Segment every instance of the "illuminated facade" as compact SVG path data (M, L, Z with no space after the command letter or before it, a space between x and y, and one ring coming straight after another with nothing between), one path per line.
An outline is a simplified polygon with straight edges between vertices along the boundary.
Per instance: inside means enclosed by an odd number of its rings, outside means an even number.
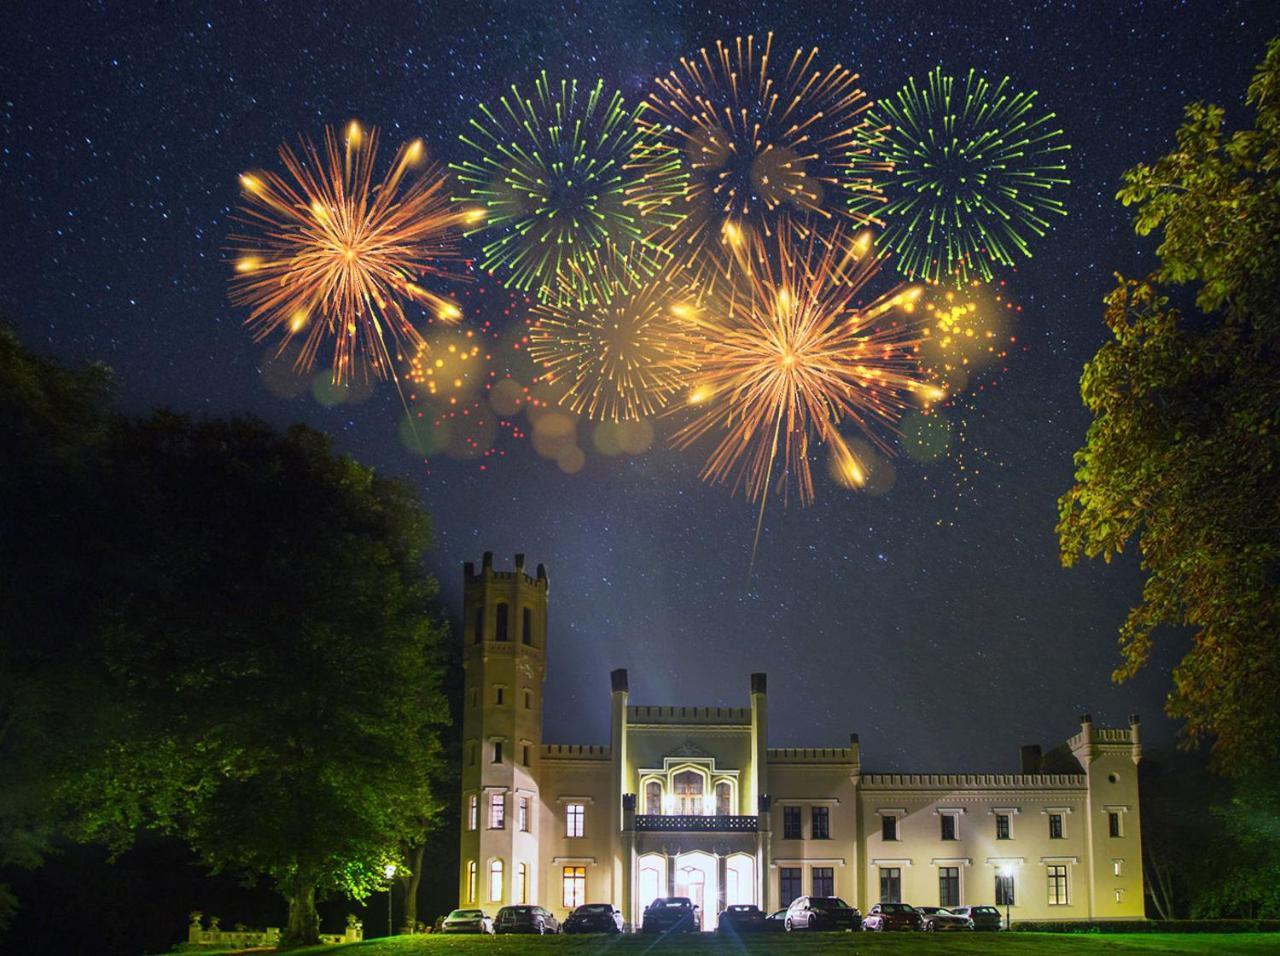
M464 697L460 903L490 910L512 903L538 903L562 917L580 902L612 902L636 928L646 902L662 895L689 896L702 907L704 929L712 929L725 905L753 902L767 911L783 907L798 895L841 896L864 912L877 901L899 900L920 905L1007 905L1012 919L1127 919L1144 915L1137 772L1142 749L1137 717L1125 728L1098 728L1085 716L1076 735L1047 753L1024 747L1019 773L889 774L863 771L857 734L842 748L769 748L766 675L751 675L748 707L639 707L630 703L626 670L611 674L611 737L606 744L551 744L541 741L548 580L543 566L528 576L519 554L513 571L497 571L488 552L479 571L467 564L464 597Z

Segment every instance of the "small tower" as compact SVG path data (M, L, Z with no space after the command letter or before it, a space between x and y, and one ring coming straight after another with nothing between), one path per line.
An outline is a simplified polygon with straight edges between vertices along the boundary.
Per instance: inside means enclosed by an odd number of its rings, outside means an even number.
M538 898L537 834L538 806L537 769L541 739L542 690L545 668L548 578L541 564L533 578L524 572L524 555L516 554L514 571L495 571L492 552L485 552L479 573L470 561L464 565L463 625L463 709L462 826L459 893L460 906L483 906L491 910L502 905L531 902Z

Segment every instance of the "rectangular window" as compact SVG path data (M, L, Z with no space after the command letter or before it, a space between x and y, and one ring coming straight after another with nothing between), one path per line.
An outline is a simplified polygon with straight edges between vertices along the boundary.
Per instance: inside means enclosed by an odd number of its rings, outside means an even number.
M1122 836L1121 829L1121 817L1119 813L1111 810L1108 814L1108 824L1110 837L1114 838L1118 838Z
M830 816L828 807L813 807L811 815L811 839L830 839ZM832 895L830 894L818 894L815 890L815 895Z
M831 897L835 895L834 886L834 869L830 867L812 867L812 895L818 897Z
M522 746L522 763L527 768L530 764L530 746L526 744Z
M489 829L503 829L505 826L505 795L501 793L495 793L490 795Z
M959 877L959 867L939 867L939 905L943 907L958 906L960 902Z
M508 605L504 603L499 603L496 608L496 615L495 638L496 642L504 642L508 641Z
M882 815L882 839L885 841L898 841L898 824L897 817L892 815Z
M949 813L945 813L940 816L941 832L941 839L944 841L954 841L957 839L956 830L956 818L954 814Z
M530 609L526 607L522 612L522 644L527 645L532 645L532 614Z
M1049 836L1053 839L1063 839L1063 823L1062 814L1052 812L1049 816Z
M881 867L880 872L880 902L885 903L889 902L896 903L901 902L901 868L889 868Z
M518 829L523 832L529 832L529 798L521 795L518 799L517 810L517 821Z
M478 828L478 794L470 794L468 802L467 829L473 831Z
M1122 875L1122 868L1123 860L1119 859L1115 859L1113 862L1113 875L1117 876L1117 877Z
M1015 905L1014 877L1010 875L999 875L995 876L995 903L999 906L1010 906Z
M801 878L801 869L797 867L781 867L779 873L780 898L778 902L782 905L788 905L802 895Z
M503 745L501 741L493 743L493 757L492 762L496 764L502 763L503 751Z
M500 687L495 687L495 705L501 706L504 702L504 688Z
M801 808L797 806L783 806L783 839L802 839L801 814Z
M585 828L585 806L581 803L567 803L566 808L566 836L572 838L583 837Z
M1006 840L1010 839L1010 820L1008 814L996 814L996 840Z
M572 910L585 903L585 887L586 881L585 866L564 866L562 873L562 905L566 908Z
M524 693L524 705L525 709L532 709L532 695L530 691L526 690Z
M1048 905L1068 905L1067 865L1049 865L1047 869L1048 873Z

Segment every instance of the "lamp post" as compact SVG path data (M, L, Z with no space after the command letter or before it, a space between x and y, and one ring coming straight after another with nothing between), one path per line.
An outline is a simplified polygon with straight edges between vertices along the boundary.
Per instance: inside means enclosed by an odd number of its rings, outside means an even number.
M383 872L387 882L387 892L388 936L394 935L393 926L392 899L393 885L392 881L398 869L394 863L389 863L384 866Z
M1005 931L1011 931L1011 917L1010 915L1012 878L1015 870L1011 864L1003 864L999 870L999 874L1005 882L1004 887L1004 901L1006 910Z

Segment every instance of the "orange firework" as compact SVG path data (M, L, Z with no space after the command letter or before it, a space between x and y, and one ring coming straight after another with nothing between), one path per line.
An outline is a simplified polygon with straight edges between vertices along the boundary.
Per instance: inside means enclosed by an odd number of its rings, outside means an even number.
M803 241L817 224L841 220L874 221L877 164L868 154L876 137L865 116L872 103L858 86L858 76L839 64L824 68L817 65L818 50L796 50L789 60L771 61L772 32L761 45L753 36L741 37L680 61L680 69L658 79L637 120L649 143L679 152L688 179L683 201L674 205L683 216L678 224L654 238L667 248L698 253L721 243L781 237ZM713 257L694 255L694 270L699 279L711 279ZM863 197L855 213L846 203L850 191ZM638 152L631 166L644 170L650 158ZM643 199L648 178L635 189L634 199ZM659 161L667 162L668 153L656 152Z
M753 250L753 269L740 271L695 319L707 338L688 401L696 416L674 433L675 444L683 448L714 432L720 436L701 474L709 481L728 482L762 504L778 464L783 498L792 479L803 504L814 499L811 456L818 445L827 445L841 479L852 486L863 484L866 469L839 430L847 424L859 429L882 448L888 448L879 431L894 424L904 409L944 398L942 390L928 383L918 361L919 324L898 314L920 294L917 288L900 286L862 307L855 302L879 266L866 231L852 239L839 227L823 241L812 236L797 247L780 235L769 247Z
M456 259L457 226L478 220L480 213L451 205L442 167L423 163L424 147L420 139L401 146L385 178L375 184L374 169L378 146L378 130L365 131L353 121L344 133L326 128L323 149L303 137L298 152L286 144L278 151L289 178L269 171L240 176L245 203L239 218L253 231L231 237L236 272L231 288L232 303L251 309L246 321L257 342L277 332L283 333L281 352L296 336L302 339L296 367L310 369L325 338L333 337L333 380L346 383L355 375L393 376L391 345L397 357L419 354L424 339L406 315L402 301L418 301L443 321L455 321L462 315L457 305L418 284L421 278L447 276L445 264Z

